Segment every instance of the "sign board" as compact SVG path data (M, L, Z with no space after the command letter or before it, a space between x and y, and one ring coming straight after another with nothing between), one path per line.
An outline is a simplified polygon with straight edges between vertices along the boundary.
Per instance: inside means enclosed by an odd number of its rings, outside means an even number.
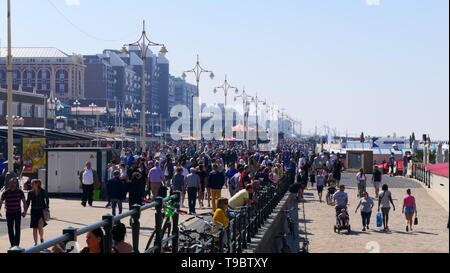
M23 173L30 174L37 173L39 169L44 169L46 164L46 155L44 150L46 143L46 138L23 138L23 157L24 169Z
M409 140L402 139L386 138L373 138L372 141L372 147L375 148L391 148L394 146L392 145L396 145L400 148L409 148Z

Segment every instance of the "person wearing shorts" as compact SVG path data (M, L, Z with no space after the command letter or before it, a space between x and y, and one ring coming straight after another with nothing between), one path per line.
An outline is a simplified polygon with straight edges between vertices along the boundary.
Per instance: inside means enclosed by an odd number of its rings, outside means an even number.
M378 198L379 196L379 192L381 187L382 179L382 174L378 167L376 165L374 171L372 178L373 185L375 189L375 197Z
M415 198L416 197L412 196L411 191L410 189L407 190L407 194L403 199L403 213L405 214L406 220L406 232L412 231L414 213L417 217L417 210Z
M389 220L389 213L391 208L390 205L391 203L394 211L395 211L395 205L394 205L391 192L388 190L388 186L389 185L385 184L382 187L382 191L379 196L378 208L378 212L380 212L380 207L383 217L383 221L384 231L389 231L389 224L388 226Z
M323 192L325 181L325 176L322 175L324 174L319 174L318 176L317 174L316 180L318 195L320 203L322 203L322 198Z

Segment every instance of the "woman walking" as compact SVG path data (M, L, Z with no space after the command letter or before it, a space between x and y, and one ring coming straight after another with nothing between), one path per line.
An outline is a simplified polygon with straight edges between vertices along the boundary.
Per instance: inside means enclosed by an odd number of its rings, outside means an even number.
M27 206L24 212L27 212L31 204L31 221L30 226L33 230L33 237L36 246L38 243L38 233L40 238L40 242L43 243L44 241L44 227L47 226L46 220L44 214L48 214L49 206L49 198L47 193L42 187L42 182L38 179L34 179L32 182L32 191L28 193Z
M415 198L411 193L411 189L407 189L407 194L403 199L403 213L405 214L406 220L406 232L412 231L414 213L415 214L417 218L417 210Z
M355 211L356 214L358 210L361 206L361 214L363 227L362 231L365 232L365 231L370 229L369 224L370 226L370 219L372 214L372 210L374 206L374 203L372 199L367 192L363 192L363 198L361 198L357 207Z
M358 189L358 198L362 198L364 193L366 192L366 184L367 178L365 174L363 169L361 168L358 173L356 177L357 181Z
M388 186L389 185L385 184L382 187L382 192L380 192L378 206L378 213L380 210L380 206L381 208L382 215L383 217L383 221L384 231L389 231L389 226L388 224L389 220L390 204L392 204L393 209L395 212L395 205L394 205L391 192L388 190Z

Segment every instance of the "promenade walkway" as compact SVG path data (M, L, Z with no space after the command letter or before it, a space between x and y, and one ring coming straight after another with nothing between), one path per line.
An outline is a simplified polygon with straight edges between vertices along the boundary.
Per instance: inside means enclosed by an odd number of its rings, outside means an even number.
M81 228L92 224L101 220L103 215L111 213L111 209L105 209L106 202L100 201L94 202L94 206L85 208L81 206L81 201L77 199L70 199L52 198L50 200L51 220L45 230L45 239L48 240L62 235L62 230L68 227ZM154 230L155 222L155 210L151 209L142 213L140 221L141 225L140 248L141 252L145 247L149 238ZM22 218L21 247L26 248L31 248L34 244L32 231L29 227L30 223L30 215L28 214L26 218ZM2 212L3 216L0 220L0 253L6 253L10 246L7 231L7 226L4 212ZM126 241L131 243L132 239L132 235L129 220L128 218L121 221L127 226L128 230ZM81 248L86 247L86 242L85 235L78 237L78 242ZM198 209L199 205L197 201L197 214L205 214L213 210L210 208ZM228 189L224 189L221 194L225 197L229 197ZM191 217L188 215L180 215L180 222ZM124 203L124 212L128 210L128 202ZM189 225L194 223L198 220L193 220L186 224ZM184 204L187 207L188 204L187 195ZM188 211L188 208L182 209Z
M389 226L392 232L383 232L381 228L376 227L376 207L373 212L369 231L362 232L362 225L360 213L355 214L355 210L358 203L355 174L344 173L341 180L347 187L346 191L349 195L349 204L350 220L353 231L351 235L334 233L333 228L335 221L335 209L325 203L319 203L316 189L311 189L307 191L305 207L307 228L311 253L367 253L371 252L388 253L449 253L449 233L447 226L449 214L427 192L420 184L413 180L399 177L390 178L384 175L383 182L389 185L396 207L396 211L391 210ZM414 227L414 231L407 233L406 228L405 218L402 214L402 199L406 194L407 188L410 188L417 201L419 221L419 225ZM368 182L367 189L370 195L374 197L375 193L371 182ZM300 226L303 231L304 220L300 220ZM299 219L304 219L302 211ZM372 176L368 175L368 181L370 181ZM377 207L379 201L375 201ZM324 201L326 195L324 190Z

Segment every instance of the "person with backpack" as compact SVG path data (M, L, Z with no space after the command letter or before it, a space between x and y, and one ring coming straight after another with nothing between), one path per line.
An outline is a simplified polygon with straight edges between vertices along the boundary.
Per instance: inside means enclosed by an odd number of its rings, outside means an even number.
M120 171L116 170L114 173L114 178L108 181L107 186L108 195L110 196L112 205L112 215L116 217L116 209L118 206L119 210L119 214L122 214L122 203L126 196L126 185L124 181L120 179Z
M382 192L380 192L378 206L378 212L380 212L380 207L382 213L383 221L384 231L389 231L389 214L391 208L390 205L391 203L394 211L395 211L395 206L393 201L391 192L388 190L388 186L389 185L385 184L382 187Z
M231 183L231 181L236 174L237 173L239 172L237 168L236 167L235 163L230 163L228 171L226 173L227 183L229 187L230 195L234 192L235 189L231 189L230 187L232 186Z

